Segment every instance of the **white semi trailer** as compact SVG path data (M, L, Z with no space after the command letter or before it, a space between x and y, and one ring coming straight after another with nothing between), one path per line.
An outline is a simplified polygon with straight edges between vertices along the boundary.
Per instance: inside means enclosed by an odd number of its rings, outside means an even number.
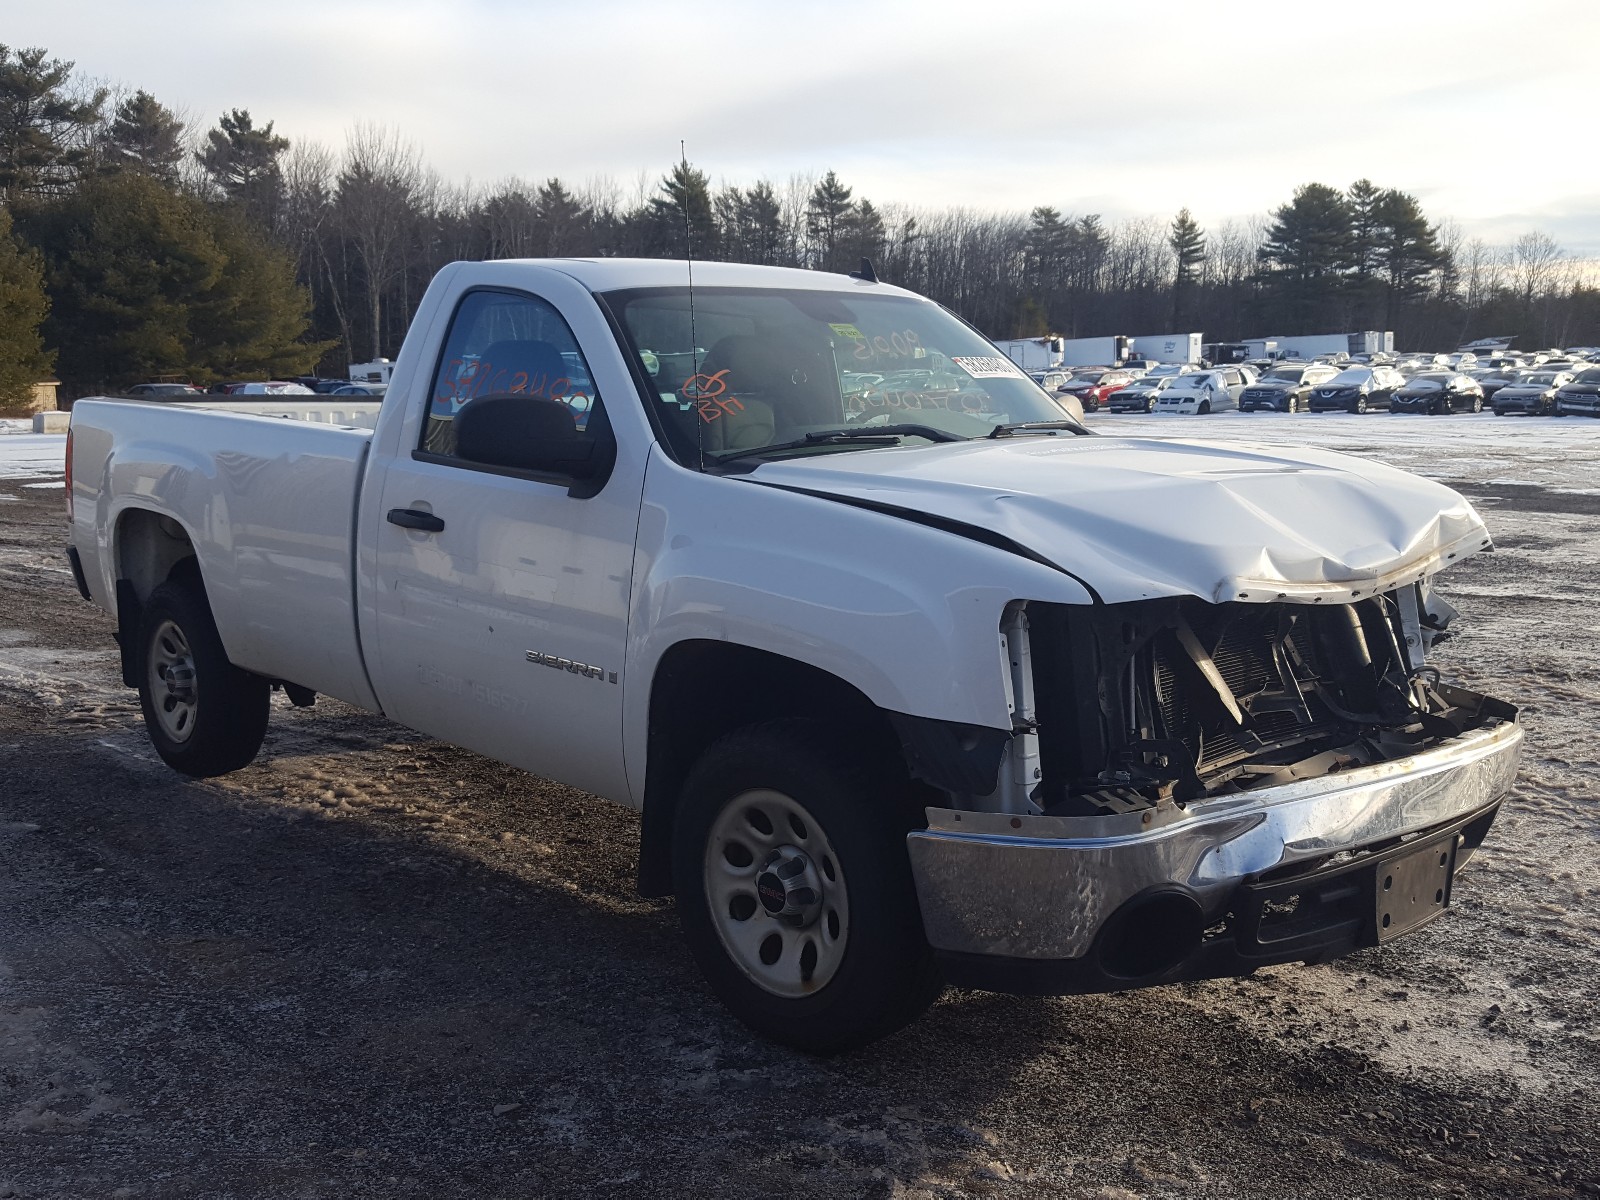
M1202 359L1203 334L1199 332L1186 333L1170 333L1134 336L1128 339L1129 357L1145 359L1165 363L1199 363Z
M1323 355L1394 352L1394 334L1390 331L1357 331L1357 332L1294 336L1279 335L1262 339L1246 339L1245 344L1251 348L1250 358L1274 358L1298 361L1309 361Z
M1056 337L999 340L995 344L1011 360L1025 371L1044 371L1062 366L1062 351L1063 339Z

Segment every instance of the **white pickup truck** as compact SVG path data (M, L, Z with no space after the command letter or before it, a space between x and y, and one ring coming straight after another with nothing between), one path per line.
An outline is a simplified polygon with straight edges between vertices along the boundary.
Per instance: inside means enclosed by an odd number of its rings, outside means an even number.
M1444 682L1423 656L1453 614L1429 587L1436 572L1491 545L1473 507L1446 487L1370 462L1326 452L1094 435L968 326L936 304L871 278L720 264L576 259L451 264L427 290L371 430L220 410L94 399L75 406L68 458L72 564L84 597L116 614L125 683L138 689L150 737L171 766L197 777L243 768L260 750L274 689L301 706L325 693L431 735L642 810L641 890L676 895L687 942L719 998L766 1035L821 1053L859 1045L913 1020L945 984L1027 993L1094 992L1245 973L1265 964L1319 961L1403 935L1439 914L1513 783L1522 735L1512 706Z

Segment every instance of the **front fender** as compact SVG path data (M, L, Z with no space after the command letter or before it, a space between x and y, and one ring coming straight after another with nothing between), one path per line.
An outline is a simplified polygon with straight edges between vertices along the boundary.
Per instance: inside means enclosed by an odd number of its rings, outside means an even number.
M651 681L664 653L686 639L728 641L809 664L850 684L885 711L1010 731L999 631L1004 606L1016 598L1085 605L1093 599L1081 584L1056 569L990 545L850 504L752 482L748 477L702 474L673 464L657 451L648 467L637 545L627 648L627 677L633 681L624 702L624 739L630 780L643 781Z

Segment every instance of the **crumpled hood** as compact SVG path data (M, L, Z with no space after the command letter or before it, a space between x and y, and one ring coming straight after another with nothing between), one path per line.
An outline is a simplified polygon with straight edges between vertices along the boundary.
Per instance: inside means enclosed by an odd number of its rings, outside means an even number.
M1337 602L1400 586L1491 545L1483 520L1463 497L1443 485L1364 459L1318 450L1141 438L1020 436L1004 439L849 452L762 465L746 479L859 502L977 528L1007 539L1083 581L1106 603L1185 594L1210 600Z

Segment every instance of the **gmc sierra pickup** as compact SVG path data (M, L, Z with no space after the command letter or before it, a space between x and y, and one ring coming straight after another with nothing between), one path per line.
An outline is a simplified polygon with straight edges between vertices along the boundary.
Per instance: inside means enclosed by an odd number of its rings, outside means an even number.
M1436 573L1491 543L1474 508L1446 487L1357 457L1195 441L1097 436L972 329L939 305L871 278L722 264L557 260L457 263L439 273L422 302L371 430L205 408L93 399L74 407L69 447L70 558L83 596L116 615L124 681L138 690L149 735L166 763L195 777L243 768L260 750L274 689L299 706L325 693L431 735L642 810L639 887L676 897L686 940L715 992L740 1018L771 1037L820 1053L859 1045L912 1021L945 984L1030 993L1094 992L1245 973L1265 964L1318 961L1402 936L1438 916L1514 781L1521 736L1513 707L1447 682L1424 656L1454 613L1431 588Z

